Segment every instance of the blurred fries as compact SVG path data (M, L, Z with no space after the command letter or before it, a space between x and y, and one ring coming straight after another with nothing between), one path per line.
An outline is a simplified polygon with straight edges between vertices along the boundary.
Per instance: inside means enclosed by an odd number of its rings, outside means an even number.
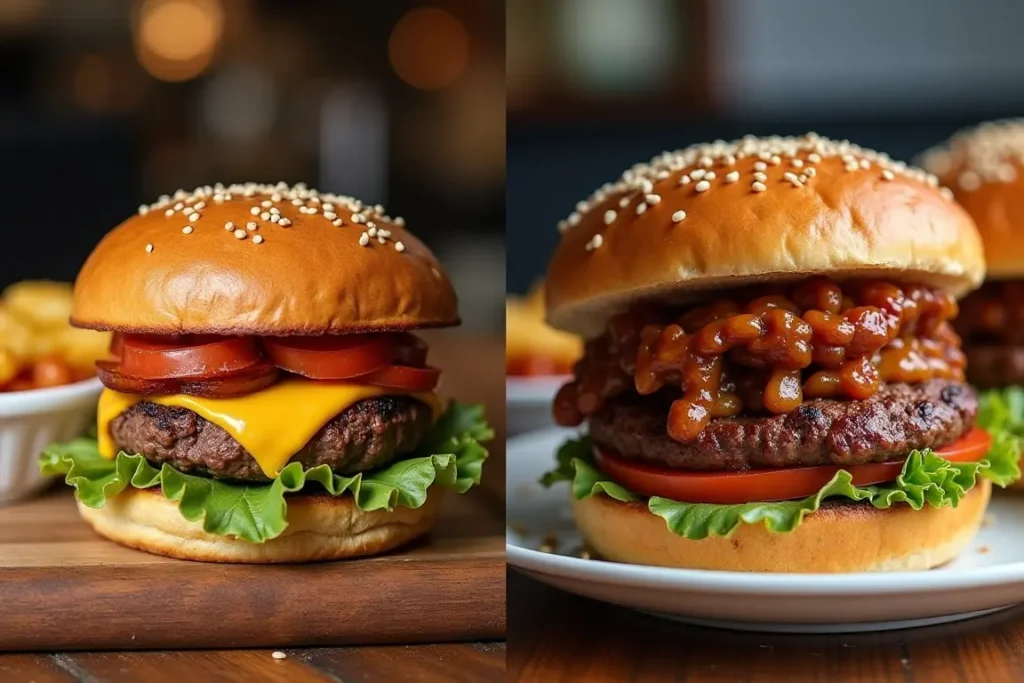
M58 386L81 380L94 375L94 362L106 356L110 343L110 333L71 328L69 320L72 302L72 286L67 283L43 281L22 281L7 288L0 296L0 391L15 391Z

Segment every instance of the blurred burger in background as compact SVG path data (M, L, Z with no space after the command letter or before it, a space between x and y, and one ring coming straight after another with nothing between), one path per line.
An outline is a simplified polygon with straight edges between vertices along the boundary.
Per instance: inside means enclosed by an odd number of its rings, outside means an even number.
M664 153L597 190L565 223L547 274L547 319L555 327L587 337L584 356L554 402L554 419L563 426L587 425L588 435L565 444L544 483L571 482L574 517L589 547L605 559L642 564L734 571L849 572L924 569L941 565L959 554L981 525L993 483L1005 486L1019 477L1017 440L1001 429L979 430L977 397L964 375L965 359L952 324L958 313L957 299L980 285L985 273L980 240L971 219L932 175L871 150L809 134L803 138L746 138Z
M956 134L947 142L926 152L922 158L923 165L938 176L975 221L983 241L987 269L986 282L961 303L962 312L955 324L962 339L968 362L967 375L970 382L981 389L981 408L987 419L996 422L1019 437L1024 437L1024 119L988 122ZM1014 488L1023 489L1024 485L1017 483Z
M77 328L115 331L110 357L96 364L104 389L98 404L97 438L52 445L42 456L42 471L63 476L75 488L82 516L102 535L130 547L184 559L231 562L295 562L361 556L386 551L426 534L434 524L445 491L463 493L478 482L487 451L480 444L493 436L479 408L446 401L437 390L443 372L427 364L428 347L414 332L460 323L456 294L434 254L383 208L299 185L250 183L199 187L160 198L107 234L87 259L75 283L70 319Z

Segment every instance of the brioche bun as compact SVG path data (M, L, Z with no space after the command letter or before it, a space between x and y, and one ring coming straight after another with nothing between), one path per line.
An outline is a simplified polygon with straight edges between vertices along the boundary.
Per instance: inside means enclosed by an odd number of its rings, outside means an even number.
M639 299L685 300L702 290L725 290L760 282L801 279L817 273L835 278L876 277L934 285L959 296L981 284L985 271L981 242L970 216L954 202L948 190L940 189L934 176L846 142L834 142L811 134L803 138L745 138L737 142L701 145L663 155L627 171L618 182L601 188L562 224L564 234L547 271L547 319L554 327L589 336L599 333L607 319Z
M822 573L921 570L940 566L960 554L980 527L991 493L991 482L981 479L956 508L934 508L927 505L917 512L905 504L880 511L866 503L826 502L820 510L806 516L800 525L791 533L771 533L760 524L741 524L731 536L692 541L675 535L667 527L664 519L649 512L644 502L623 503L600 494L572 502L573 514L588 546L605 559L627 563L682 568L732 571Z
M383 207L366 207L356 200L297 187L251 184L197 188L191 195L181 192L144 207L105 236L88 258L75 283L71 321L79 327L137 333L173 334L276 335L355 333L455 325L460 322L453 288L433 254L397 220L381 215ZM285 226L270 219L277 214L289 223ZM372 226L375 237L362 237Z
M434 524L443 491L432 487L426 502L419 508L396 507L393 511L378 510L368 512L359 509L351 496L334 497L324 494L301 494L288 496L287 527L281 535L261 544L205 532L201 523L186 520L180 513L177 502L169 500L157 489L137 489L129 487L97 509L78 504L81 515L99 534L120 544L159 555L197 561L245 563L274 563L331 560L378 554L395 548L426 534Z
M956 133L945 145L931 149L922 156L922 162L928 170L940 177L941 182L952 190L957 200L972 217L983 240L988 280L1015 279L1024 276L1024 119L988 122Z

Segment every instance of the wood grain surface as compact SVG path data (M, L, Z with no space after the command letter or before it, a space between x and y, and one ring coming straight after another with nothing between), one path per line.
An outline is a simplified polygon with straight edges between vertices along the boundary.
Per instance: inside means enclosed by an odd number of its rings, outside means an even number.
M918 629L857 634L807 635L752 633L685 626L564 593L510 571L507 584L509 590L507 681L555 683L575 681L629 683L708 683L742 681L762 683L875 683L999 683L1024 681L1024 606L972 620Z
M503 637L505 628L503 508L481 490L448 497L433 535L409 548L369 559L296 565L230 565L195 563L160 557L118 546L95 535L78 516L70 491L61 488L40 499L0 510L0 650L45 650L272 647L358 643L429 642Z
M200 682L247 683L336 683L343 682L390 683L491 683L505 680L505 643L452 643L448 644L285 650L285 659L274 659L271 650L181 651L124 652L0 655L0 680L4 683L160 683Z

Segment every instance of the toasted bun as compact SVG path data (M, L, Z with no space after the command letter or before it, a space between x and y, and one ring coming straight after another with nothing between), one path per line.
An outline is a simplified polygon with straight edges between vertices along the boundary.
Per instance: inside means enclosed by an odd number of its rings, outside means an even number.
M938 175L943 183L952 189L957 200L974 220L983 239L988 279L1012 279L1024 276L1024 119L990 122L959 132L944 145L930 150L923 155L922 162L928 170Z
M87 260L76 281L71 323L80 327L140 333L198 333L272 335L363 332L454 325L459 321L454 289L431 252L397 220L382 215L383 207L364 206L356 200L297 187L252 184L198 188L188 196L182 192L146 207L105 236ZM377 236L390 231L385 243L361 237L371 226ZM270 220L272 207L291 224L286 227ZM230 221L242 239L224 226Z
M416 509L400 507L391 512L381 510L368 512L359 509L350 496L300 495L288 497L288 528L277 538L258 544L205 532L199 522L190 522L180 514L177 503L166 498L157 490L128 488L96 509L79 504L80 515L101 535L120 544L153 553L181 559L216 562L261 563L302 562L339 559L376 554L390 550L426 534L433 527L442 494L435 486L423 506Z
M984 479L954 508L935 509L927 505L918 512L903 504L882 511L863 503L829 503L809 516L792 533L771 533L760 524L742 524L729 538L713 537L695 542L670 533L664 519L650 513L643 502L622 503L600 494L573 502L574 517L589 547L606 559L628 563L683 568L735 571L821 573L915 570L934 568L958 556L978 530L991 494L991 484Z
M800 279L816 273L838 278L879 277L928 283L960 295L978 286L985 275L981 244L972 221L934 177L875 152L809 135L803 138L745 138L734 143L713 143L666 154L628 170L617 183L602 187L561 225L565 232L547 273L547 317L554 326L590 336L600 332L606 319L636 300L650 298L686 300L701 290L731 288L764 281Z

